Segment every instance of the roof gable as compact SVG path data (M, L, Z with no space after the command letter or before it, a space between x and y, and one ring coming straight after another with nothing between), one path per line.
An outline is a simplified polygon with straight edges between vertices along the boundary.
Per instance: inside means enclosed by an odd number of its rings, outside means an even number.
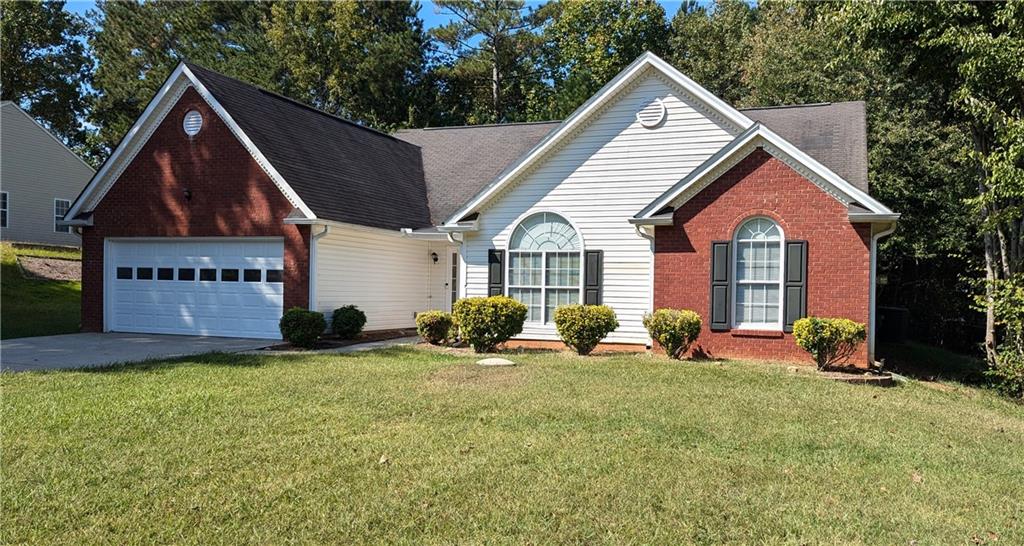
M463 217L476 211L543 158L600 112L605 105L615 100L620 91L627 88L631 83L653 71L663 77L690 97L707 113L739 133L753 123L748 117L712 94L652 53L647 52L632 63L581 106L528 153L506 170L503 174L481 190L445 220L445 225L454 226Z
M830 195L853 210L865 209L868 213L861 213L863 219L870 219L872 215L889 216L898 216L882 204L832 171L828 168L760 123L756 123L709 158L701 165L635 215L634 220L652 220L668 207L677 207L689 200L757 148L762 148L773 156L781 160Z

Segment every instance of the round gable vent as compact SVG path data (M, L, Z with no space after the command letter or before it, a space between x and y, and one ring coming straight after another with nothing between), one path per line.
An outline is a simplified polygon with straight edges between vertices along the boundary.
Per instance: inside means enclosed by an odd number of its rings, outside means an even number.
M636 114L636 119L643 127L651 129L657 127L663 123L667 116L667 109L662 99L654 99L641 108Z
M187 112L183 120L183 127L184 131L189 137L193 137L199 133L202 127L203 121L202 115L197 110L192 110Z

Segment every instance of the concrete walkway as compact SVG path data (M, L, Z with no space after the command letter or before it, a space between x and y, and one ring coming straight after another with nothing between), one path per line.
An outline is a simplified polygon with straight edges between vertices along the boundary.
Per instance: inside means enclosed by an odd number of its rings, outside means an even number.
M102 366L125 362L135 362L156 358L163 359L212 352L236 352L254 350L279 342L275 340L147 334L100 333L80 333L73 334L12 339L0 341L0 372L69 369Z

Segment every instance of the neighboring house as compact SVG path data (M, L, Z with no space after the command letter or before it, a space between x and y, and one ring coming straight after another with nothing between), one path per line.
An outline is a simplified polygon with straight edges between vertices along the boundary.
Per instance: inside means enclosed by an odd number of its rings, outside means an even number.
M455 298L505 293L529 305L529 321L515 344L541 346L558 344L551 313L556 305L575 302L609 304L621 324L604 342L641 348L651 343L642 325L643 314L656 307L685 307L701 312L705 325L693 351L705 355L805 359L790 335L793 320L807 315L847 317L870 325L871 340L854 361L865 364L873 347L876 240L894 229L898 216L868 195L863 102L737 111L652 54L644 54L563 122L409 130L389 136L191 64L181 63L72 208L67 219L84 231L83 328L89 330L278 337L277 322L283 309L299 305L324 312L353 303L368 313L367 330L412 327L417 311L449 308Z
M26 113L11 101L3 101L0 105L0 239L7 241L73 246L80 246L81 240L69 227L59 222L94 174L94 170Z

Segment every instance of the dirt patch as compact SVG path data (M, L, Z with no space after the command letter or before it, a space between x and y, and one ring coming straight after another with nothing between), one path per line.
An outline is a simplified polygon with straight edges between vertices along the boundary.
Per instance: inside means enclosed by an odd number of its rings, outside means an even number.
M383 330L364 332L355 338L351 339L342 339L329 335L325 336L317 341L316 345L311 349L297 347L287 343L283 343L263 348L260 350L271 351L298 351L317 350L337 348L364 343L409 337L417 335L416 331L412 329L397 329L395 330Z
M526 371L520 366L496 367L481 366L474 363L455 365L438 370L430 374L427 379L428 385L445 388L473 387L486 388L504 388L522 385L526 382Z
M59 281L81 281L81 262L76 260L19 256L18 260L23 274L26 278Z

